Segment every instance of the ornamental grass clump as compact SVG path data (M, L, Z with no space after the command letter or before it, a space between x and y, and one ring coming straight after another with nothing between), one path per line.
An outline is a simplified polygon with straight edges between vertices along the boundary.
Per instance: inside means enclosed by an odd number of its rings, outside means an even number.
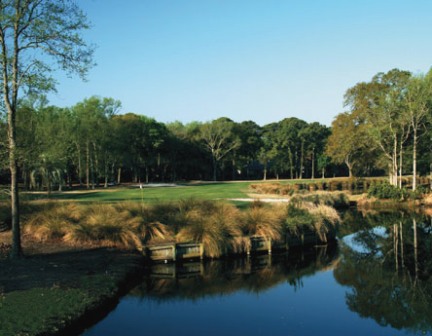
M234 237L238 237L241 231L238 226L238 221L237 221L239 210L232 205L227 203L201 200L191 200L189 201L182 201L180 212L185 222L180 229L176 237L178 242L189 242L191 241L203 244L205 255L212 258L219 257L229 251L235 241Z
M244 235L249 236L260 236L272 239L273 240L278 240L282 238L283 225L283 221L286 215L285 207L279 206L269 206L259 201L255 201L248 210L241 214L240 219L241 227Z
M80 208L75 204L62 204L59 206L54 206L51 204L44 204L37 212L30 216L24 216L27 218L24 220L23 233L26 235L32 236L36 240L44 242L50 240L59 239L63 239L65 235L69 234L74 230L80 219Z
M322 241L327 241L327 234L334 231L337 225L340 221L340 216L334 208L323 204L315 204L311 202L307 202L300 200L294 200L288 207L288 214L285 222L287 231L292 234L299 235L305 228L314 231Z
M313 216L314 220L314 229L317 234L322 241L327 241L327 234L334 231L337 225L340 221L340 217L335 209L329 206L320 204L321 205L311 205L308 209L309 213Z
M107 204L97 204L86 207L79 222L63 238L65 242L77 245L84 243L95 243L98 245L103 246L129 248L135 248L142 251L142 243L141 238L138 233L139 225L136 219L130 216L127 211L118 211L113 205Z
M134 230L144 244L155 242L160 242L173 240L173 234L171 228L165 224L169 219L169 214L173 213L174 208L170 203L163 206L159 205L155 206L150 206L143 204L131 202L117 204L115 207L118 212L123 213L128 220L128 223L134 227Z

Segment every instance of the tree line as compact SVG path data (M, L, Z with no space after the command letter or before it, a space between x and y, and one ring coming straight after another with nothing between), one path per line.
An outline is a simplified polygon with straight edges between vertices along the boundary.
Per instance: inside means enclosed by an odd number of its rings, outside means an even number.
M323 167L322 163L327 139L330 134L329 128L316 122L308 123L297 118L288 118L262 127L252 121L236 122L224 117L207 122L193 122L186 124L176 122L164 124L151 118L133 113L118 114L122 104L118 100L93 96L69 108L62 108L48 105L45 99L26 99L21 102L17 114L17 160L22 184L26 190L62 190L75 184L88 188L107 186L112 183L133 182L137 183L164 182L183 180L226 180L280 178L314 178ZM3 151L2 161L3 175L7 176L7 151ZM1 131L2 144L6 143L6 121L3 119Z
M142 183L187 180L250 180L273 178L299 179L338 176L372 176L388 174L390 183L401 188L403 175L430 174L432 148L430 126L432 113L431 96L432 88L431 73L414 75L406 71L394 69L386 73L379 73L369 82L359 83L347 90L344 99L347 111L336 116L330 128L315 121L310 123L294 117L261 126L252 121L235 122L225 117L206 122L193 122L186 124L179 122L163 123L142 115L133 113L119 114L121 102L112 98L90 97L69 108L51 107L43 97L21 100L17 115L17 164L23 186L28 190L58 190L78 184L86 189L126 182ZM3 176L7 177L6 119L1 124ZM416 189L416 178L412 187Z

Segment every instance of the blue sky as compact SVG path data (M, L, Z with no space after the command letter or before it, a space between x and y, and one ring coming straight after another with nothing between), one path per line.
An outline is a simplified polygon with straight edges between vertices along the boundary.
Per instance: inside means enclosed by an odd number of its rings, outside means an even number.
M50 103L59 106L70 106L92 95L115 98L122 102L122 113L131 112L146 115L162 122L180 121L186 123L193 121L208 121L225 115L237 122L252 120L261 125L295 116L308 122L318 121L329 126L337 114L344 111L343 96L345 91L358 82L370 80L376 73L396 68L415 72L427 72L432 65L432 1L427 0L178 0L83 0L78 2L94 26L84 34L87 41L96 44L95 61L98 65L89 72L88 81L84 83L77 78L70 79L62 75L57 76L57 94L49 94Z

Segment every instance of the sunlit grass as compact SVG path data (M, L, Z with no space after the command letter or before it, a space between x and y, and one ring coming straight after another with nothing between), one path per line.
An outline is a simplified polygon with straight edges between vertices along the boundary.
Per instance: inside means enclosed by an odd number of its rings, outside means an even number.
M240 218L241 226L245 235L255 236L261 236L277 240L281 239L283 228L283 222L287 215L285 206L281 205L267 205L256 200L249 209L243 212Z
M220 202L200 201L192 200L188 202L184 201L180 202L180 210L185 221L185 223L176 236L178 241L183 242L193 241L203 243L205 254L209 257L219 257L227 252L234 242L232 238L240 235L240 231L238 221L238 216L239 210L231 204Z
M271 204L256 202L245 205L240 209L235 205L220 198L212 199L205 197L238 194L246 184L233 183L171 188L121 190L105 193L112 196L109 201L89 202L28 202L23 208L23 232L34 239L43 242L55 240L74 246L105 246L142 250L148 245L162 243L187 242L202 243L207 257L217 257L231 252L238 253L248 251L250 247L250 237L259 236L276 241L284 241L287 231L293 234L299 233L302 227L307 227L316 232L323 241L326 234L333 229L340 220L336 211L326 204L343 203L345 197L341 194L326 195L309 202L302 196L294 197L290 205L282 204ZM146 201L144 195L153 192L159 195L163 192L176 194L176 190L200 190L199 197L183 197L174 199L180 195L171 195L169 200L154 202ZM114 201L114 196L126 192L134 194L138 199ZM213 192L203 197L203 192L212 188Z
M154 187L141 189L137 187L129 187L114 189L91 191L52 193L49 199L56 200L71 200L85 202L117 202L130 201L150 203L154 203L174 201L191 198L212 200L234 198L242 198L247 197L249 182L244 182L224 183L219 183L182 185L174 187ZM47 199L47 194L43 193L27 193L24 198L31 200L38 199Z

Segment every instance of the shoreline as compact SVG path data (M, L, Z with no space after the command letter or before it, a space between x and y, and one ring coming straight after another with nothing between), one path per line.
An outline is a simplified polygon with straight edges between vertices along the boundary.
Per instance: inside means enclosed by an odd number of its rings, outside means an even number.
M109 313L118 303L120 298L138 283L145 269L145 257L137 253L104 248L98 249L60 253L33 255L18 261L0 260L0 332L1 336L26 335L30 336L49 335L78 335Z

